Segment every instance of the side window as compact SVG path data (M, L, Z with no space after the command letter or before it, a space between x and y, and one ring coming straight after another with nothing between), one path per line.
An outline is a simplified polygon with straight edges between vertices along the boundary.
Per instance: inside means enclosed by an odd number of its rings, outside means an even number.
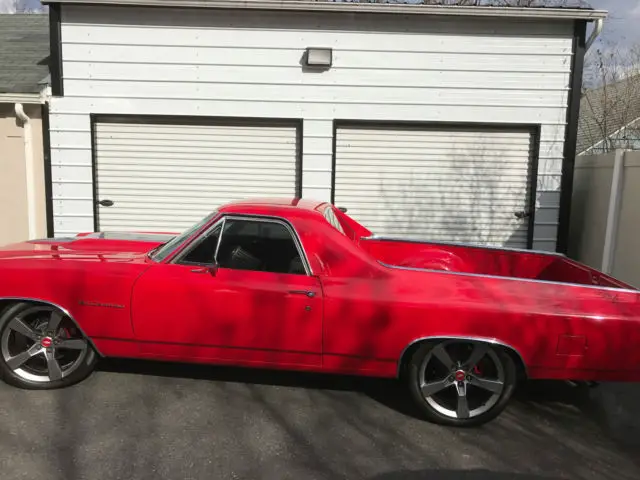
M337 230L344 235L345 233L340 223L340 222L336 216L332 206L328 206L325 210L324 212L324 216L327 221Z
M295 242L290 231L282 223L252 220L226 219L217 257L219 266L223 268L306 275L306 271Z
M180 261L180 263L203 265L210 265L215 263L215 256L222 225L220 224L210 230L203 238L198 239L197 243Z

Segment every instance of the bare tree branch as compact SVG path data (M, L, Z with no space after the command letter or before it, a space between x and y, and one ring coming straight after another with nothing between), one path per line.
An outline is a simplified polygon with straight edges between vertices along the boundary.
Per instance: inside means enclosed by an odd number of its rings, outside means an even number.
M635 122L640 116L640 45L635 45L629 48L613 44L605 44L600 48L590 51L585 61L585 87L581 103L579 151L585 147L593 147L594 153L603 153L619 148L640 148L640 122Z

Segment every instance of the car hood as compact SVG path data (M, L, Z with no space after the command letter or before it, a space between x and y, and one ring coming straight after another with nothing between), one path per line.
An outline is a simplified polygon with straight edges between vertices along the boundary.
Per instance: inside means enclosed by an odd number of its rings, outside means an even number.
M60 258L96 259L102 261L130 261L134 259L144 259L149 251L171 239L175 234L159 233L100 232L96 233L80 234L75 237L34 240L0 247L0 260L6 259L49 258L62 259Z

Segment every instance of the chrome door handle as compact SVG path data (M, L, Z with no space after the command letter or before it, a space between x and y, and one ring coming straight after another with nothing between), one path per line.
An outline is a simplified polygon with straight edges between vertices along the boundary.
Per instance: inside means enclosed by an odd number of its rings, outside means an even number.
M293 290L289 291L290 294L303 295L307 296L307 297L311 298L315 297L315 292L311 291L301 290Z

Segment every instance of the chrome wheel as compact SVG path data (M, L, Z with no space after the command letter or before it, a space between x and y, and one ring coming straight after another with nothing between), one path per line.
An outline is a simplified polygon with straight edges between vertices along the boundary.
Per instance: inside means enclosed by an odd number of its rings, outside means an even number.
M67 377L77 370L82 364L90 350L87 341L71 320L58 310L48 306L32 306L21 311L7 321L0 339L0 348L3 360L8 368L17 376L26 381L43 383L59 381Z
M495 351L487 343L473 342L450 341L441 343L430 350L421 363L418 372L418 379L420 391L425 401L436 411L447 418L464 420L477 417L487 412L498 403L505 389L505 370Z

